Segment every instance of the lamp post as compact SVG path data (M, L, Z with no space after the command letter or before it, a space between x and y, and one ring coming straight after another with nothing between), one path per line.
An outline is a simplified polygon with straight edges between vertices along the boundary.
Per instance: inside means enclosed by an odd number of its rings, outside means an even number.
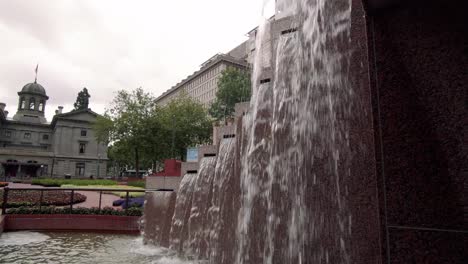
M101 156L102 155L98 154L98 158L97 171L97 177L99 180L100 174L100 160Z
M53 178L54 166L56 157L54 153L53 159L51 171L51 175L50 173L51 178Z

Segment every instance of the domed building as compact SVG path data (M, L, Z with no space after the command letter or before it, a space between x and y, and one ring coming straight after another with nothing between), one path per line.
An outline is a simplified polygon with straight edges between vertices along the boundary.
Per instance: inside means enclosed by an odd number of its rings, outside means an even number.
M13 118L13 120L31 123L38 123L43 124L47 123L44 114L46 102L49 99L43 86L39 84L35 81L34 83L29 83L24 86L20 92L18 92L19 98L18 109L16 114Z
M106 177L107 157L107 145L97 142L91 125L96 119L98 115L89 108L62 113L63 107L59 106L51 122L46 121L45 112L46 106L49 98L44 87L36 82L26 84L18 93L18 105L16 114L10 119L4 103L0 103L0 180L24 179L37 177L82 178L96 177Z

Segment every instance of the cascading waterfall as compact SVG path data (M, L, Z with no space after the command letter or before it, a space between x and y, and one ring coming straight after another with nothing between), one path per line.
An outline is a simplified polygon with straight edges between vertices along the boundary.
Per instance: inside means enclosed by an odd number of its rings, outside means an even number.
M144 217L141 222L142 226L141 226L143 241L147 244L157 245L165 247L169 247L169 238L172 219L174 212L174 207L176 195L173 191L172 193L166 192L146 192L144 211Z
M188 220L188 240L184 247L184 253L198 258L206 258L207 253L209 231L212 227L208 225L208 211L212 195L212 188L215 171L216 157L204 157L201 161L200 168L193 187L192 206L190 210L190 216Z
M233 252L235 247L235 241L226 241L226 235L230 234L234 235L235 231L235 227L232 223L232 219L236 219L238 208L237 202L239 193L235 186L239 185L235 178L235 162L236 138L227 138L221 140L215 170L212 188L211 205L207 213L208 220L207 225L208 236L207 238L209 251L207 256L211 261L211 263L226 263L226 259L232 259Z
M183 250L183 246L188 236L188 221L190 217L190 213L192 206L192 199L194 188L195 183L198 175L197 173L186 173L180 183L179 189L177 194L177 198L175 206L174 213L172 220L170 234L170 248L176 251L180 252Z
M351 157L349 141L349 118L353 100L353 91L349 81L350 47L351 0L276 0L277 6L288 10L281 16L291 23L286 31L277 38L272 36L275 26L271 25L272 19L266 20L258 29L253 78L254 84L249 113L240 119L235 138L223 139L220 144L217 157L203 157L198 174L186 174L181 181L176 200L175 195L164 198L175 208L165 211L173 217L167 243L171 249L195 259L207 259L212 264L332 263L351 264L351 239L352 217L347 204L348 196L347 182L350 172ZM164 223L153 214L153 219L146 217L149 232L155 236L165 227L150 228L149 222Z
M238 249L236 263L350 263L349 249L351 226L351 216L346 205L347 192L345 179L349 173L348 115L351 104L352 90L348 79L351 0L292 0L283 2L295 18L290 32L280 36L273 56L262 49L271 48L264 44L264 39L271 39L269 21L259 27L253 80L254 84L250 113L244 120L243 134L249 140L242 146L241 179L242 202L239 214L237 234ZM265 55L273 59L272 83L259 84L260 77L268 73Z

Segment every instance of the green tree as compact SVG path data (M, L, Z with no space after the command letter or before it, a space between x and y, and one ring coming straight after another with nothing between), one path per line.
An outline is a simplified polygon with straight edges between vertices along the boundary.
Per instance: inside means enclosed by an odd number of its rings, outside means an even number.
M75 103L74 104L75 111L76 110L88 109L90 95L88 92L87 88L83 88L83 90L79 92Z
M141 158L146 159L149 155L147 152L147 144L151 144L155 125L150 122L155 121L152 118L158 110L154 98L150 94L145 92L140 87L132 92L128 92L124 90L119 91L103 117L98 118L94 126L97 140L101 142L108 142L119 147L119 152L132 153L135 168L138 176Z
M165 144L168 151L165 156L170 157L184 159L188 147L210 142L211 137L212 127L212 123L205 109L201 103L183 93L179 96L170 102L161 109L160 123L165 131L164 137L166 142Z
M104 115L98 118L94 125L97 141L111 144L108 154L111 160L121 165L128 165L131 161L138 173L141 164L148 166L153 165L167 158L184 158L187 147L208 142L211 137L211 122L203 105L184 94L173 100L163 107L157 107L154 97L139 88L131 92L119 91Z
M130 147L125 145L123 141L118 141L109 146L108 150L108 154L109 162L108 161L109 166L117 170L113 171L114 175L118 175L121 171L121 168L123 168L127 166L133 166L134 164L134 157L132 152L128 151Z
M242 102L250 100L251 92L251 87L250 74L246 71L231 67L228 67L222 74L218 82L218 90L216 94L216 99L212 104L209 110L210 115L217 120L223 119L227 117L232 117L234 113L234 107L236 103Z

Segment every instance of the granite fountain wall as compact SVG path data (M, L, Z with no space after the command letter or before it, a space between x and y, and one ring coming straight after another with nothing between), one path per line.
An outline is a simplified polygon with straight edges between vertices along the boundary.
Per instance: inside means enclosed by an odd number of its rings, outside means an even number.
M465 263L468 258L467 180L468 176L467 160L466 119L468 53L468 17L464 10L468 10L468 1L432 1L369 1L366 38L369 46L369 65L375 145L376 177L378 181L383 263Z

